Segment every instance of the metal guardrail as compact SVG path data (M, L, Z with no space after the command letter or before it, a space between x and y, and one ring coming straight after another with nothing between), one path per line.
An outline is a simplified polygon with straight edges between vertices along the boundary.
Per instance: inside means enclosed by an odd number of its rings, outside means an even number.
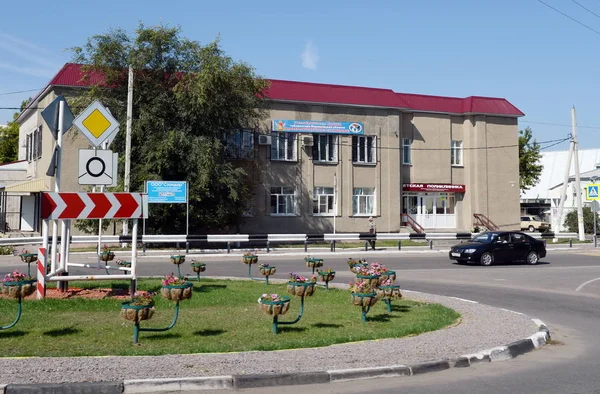
M188 248L190 243L226 243L229 251L232 243L265 243L268 251L272 243L299 242L305 244L305 250L308 243L329 242L334 250L336 241L346 241L393 240L397 241L408 240L419 240L428 241L431 248L434 240L467 240L478 234L466 233L379 233L375 234L365 233L338 233L336 234L231 234L209 235L146 235L139 237L142 246L153 243L184 243ZM42 237L23 237L19 238L0 238L0 246L38 245L42 243ZM530 233L535 239L578 239L578 233ZM71 236L71 244L92 244L98 242L98 237L91 235ZM132 240L131 236L111 236L105 235L101 237L103 243L128 243Z

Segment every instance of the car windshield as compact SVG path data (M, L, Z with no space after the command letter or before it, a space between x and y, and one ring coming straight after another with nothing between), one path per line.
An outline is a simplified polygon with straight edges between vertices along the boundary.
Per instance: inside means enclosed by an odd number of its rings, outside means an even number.
M484 233L479 235L474 238L473 239L474 242L486 243L490 243L494 241L497 237L497 234L491 233Z
M533 216L533 220L538 221L542 221L542 219L538 216Z

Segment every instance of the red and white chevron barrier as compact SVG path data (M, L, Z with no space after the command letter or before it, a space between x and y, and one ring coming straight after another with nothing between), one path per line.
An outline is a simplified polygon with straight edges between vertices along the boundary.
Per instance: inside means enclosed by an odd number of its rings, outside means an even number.
M50 193L42 193L42 219L100 219L115 218L122 219L147 217L147 201L146 196L141 193L59 193L52 192Z
M37 270L37 299L41 299L45 298L46 290L45 280L46 270L46 250L44 247L40 247L38 251Z

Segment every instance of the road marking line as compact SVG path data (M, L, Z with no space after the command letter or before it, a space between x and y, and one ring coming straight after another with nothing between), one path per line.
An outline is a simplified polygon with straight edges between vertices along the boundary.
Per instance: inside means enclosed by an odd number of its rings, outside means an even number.
M600 280L600 278L596 278L585 282L578 287L577 287L575 291L578 292L585 286L590 283Z
M448 297L451 298L462 301L466 302L471 303L477 304L479 302L475 301L469 300L457 297Z

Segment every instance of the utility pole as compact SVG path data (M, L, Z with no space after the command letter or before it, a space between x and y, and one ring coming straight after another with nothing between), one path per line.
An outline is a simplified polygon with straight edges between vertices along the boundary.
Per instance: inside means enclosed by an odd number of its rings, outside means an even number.
M126 125L126 136L125 159L124 188L124 192L129 192L130 186L130 167L131 145L132 112L133 100L133 66L129 65L128 84L127 106ZM124 218L123 225L123 235L128 235L128 220Z
M579 240L584 242L585 238L582 203L581 188L580 175L578 153L578 146L576 121L576 117L575 106L572 109L572 130L574 150L575 162L574 161L575 169L575 185L576 191L578 226Z
M564 179L559 206L558 217L558 222L555 230L555 234L559 234L562 223L563 212L566 199L567 192L567 188L569 183L570 170L571 164L574 148L574 141L572 136L571 140L568 153L568 157L565 170L565 174ZM557 242L558 238L554 238L554 242Z
M336 226L337 206L337 173L334 173L334 181L333 200L333 209L334 213L333 220L333 232L335 235L336 231Z

